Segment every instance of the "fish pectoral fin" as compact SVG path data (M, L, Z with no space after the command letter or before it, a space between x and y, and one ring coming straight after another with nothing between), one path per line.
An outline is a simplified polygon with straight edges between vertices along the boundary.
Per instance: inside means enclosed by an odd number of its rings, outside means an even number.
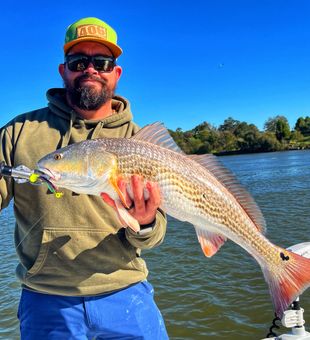
M140 225L138 221L131 215L129 213L123 205L119 200L115 200L115 203L116 209L122 222L123 222L134 231L137 232L140 230Z
M206 257L212 257L220 248L225 242L228 239L222 235L218 234L205 230L204 230L199 227L195 226L196 233L203 252Z
M127 204L125 196L121 190L118 184L118 178L115 176L111 176L110 178L110 182L114 190L115 190L119 197L124 207L129 208L129 206Z

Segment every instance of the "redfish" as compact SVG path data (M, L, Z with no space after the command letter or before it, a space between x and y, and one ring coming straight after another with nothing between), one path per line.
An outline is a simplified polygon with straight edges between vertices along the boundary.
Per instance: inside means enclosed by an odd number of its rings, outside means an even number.
M203 253L208 257L212 257L229 238L253 256L261 267L270 291L276 314L280 317L287 308L310 284L310 260L275 245L264 236L265 220L259 208L252 197L238 182L232 173L222 165L214 155L185 155L175 143L164 126L158 122L141 129L138 133L129 139L123 138L105 138L85 141L67 146L44 157L38 163L38 168L50 176L51 182L58 187L66 188L80 194L99 195L107 192L116 202L117 210L123 221L135 231L139 230L139 223L125 210L126 203L117 183L120 178L127 180L134 174L143 176L146 181L157 182L161 193L161 208L168 214L179 220L190 222L194 227Z

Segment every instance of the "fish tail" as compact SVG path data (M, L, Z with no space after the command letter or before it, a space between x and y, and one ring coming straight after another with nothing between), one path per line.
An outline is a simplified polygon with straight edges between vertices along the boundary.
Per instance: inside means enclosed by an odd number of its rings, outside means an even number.
M265 278L268 283L271 296L275 309L276 315L281 318L282 318L284 312L293 302L300 295L310 286L310 259L304 257L284 249L279 248L279 254L281 261L277 266L275 263L273 267L264 267L263 270Z

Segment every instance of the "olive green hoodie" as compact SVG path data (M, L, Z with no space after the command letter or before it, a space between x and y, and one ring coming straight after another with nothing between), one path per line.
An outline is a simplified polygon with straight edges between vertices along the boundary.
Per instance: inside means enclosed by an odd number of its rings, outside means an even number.
M47 293L76 296L94 295L116 290L145 279L147 275L147 269L144 261L140 256L140 249L152 248L162 242L166 228L166 221L161 211L157 213L155 226L152 231L140 236L129 229L122 228L114 210L96 196L80 195L64 190L64 196L59 199L49 192L45 185L37 186L28 183L22 184L15 183L12 179L2 178L0 182L0 197L1 209L7 207L11 199L14 198L14 211L16 219L15 238L16 250L20 261L15 272L25 288ZM36 168L36 162L45 155L61 147L86 139L106 137L131 137L139 128L133 123L129 103L123 97L114 96L112 108L117 112L102 120L87 120L80 118L76 112L66 104L64 89L50 89L47 93L48 107L20 115L1 129L1 141L0 160L11 166L25 165L31 169Z

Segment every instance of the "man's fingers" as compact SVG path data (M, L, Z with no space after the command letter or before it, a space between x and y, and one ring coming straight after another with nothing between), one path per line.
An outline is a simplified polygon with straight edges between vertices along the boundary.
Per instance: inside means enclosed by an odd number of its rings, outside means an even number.
M133 175L131 178L132 189L133 193L133 198L134 202L135 210L137 213L144 213L145 209L144 190L144 186L143 179L141 176L137 175Z
M161 197L159 187L157 183L151 182L147 182L146 185L146 187L149 193L149 199L147 202L148 205L157 207L155 208L157 209L160 205L161 201Z
M121 179L117 183L119 190L123 196L126 201L127 207L133 207L129 211L130 215L131 215L137 220L140 225L151 223L156 217L156 212L160 205L161 201L161 197L159 187L157 183L153 182L146 182L144 185L144 178L138 175L132 175L130 182L131 182L132 194L129 195L127 190L128 182ZM114 200L106 193L101 193L101 196L104 201L116 210L120 219L122 224L126 223L122 219L116 205ZM134 199L130 199L130 195L132 195ZM147 195L144 194L144 191L147 192Z

